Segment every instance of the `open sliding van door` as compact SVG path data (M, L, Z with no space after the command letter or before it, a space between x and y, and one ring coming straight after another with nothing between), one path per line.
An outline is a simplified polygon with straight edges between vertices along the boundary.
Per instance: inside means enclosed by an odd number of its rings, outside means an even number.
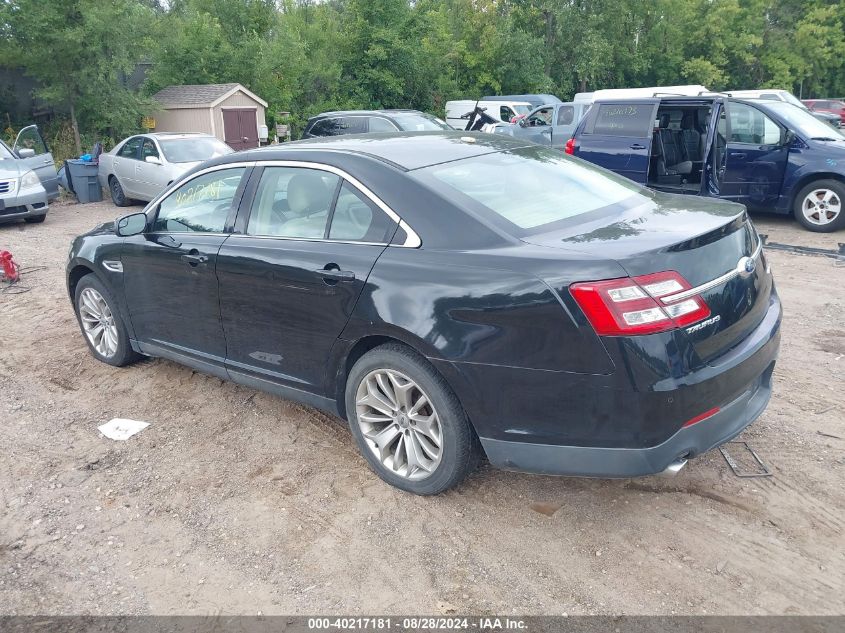
M645 185L647 181L651 152L654 125L660 100L656 98L625 101L609 101L595 103L589 111L582 133L578 135L578 141L575 151L575 155Z

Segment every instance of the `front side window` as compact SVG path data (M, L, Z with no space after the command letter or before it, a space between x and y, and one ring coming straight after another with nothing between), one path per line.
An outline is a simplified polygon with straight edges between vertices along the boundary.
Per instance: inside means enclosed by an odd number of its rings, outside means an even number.
M528 126L546 126L551 125L551 121L553 114L553 108L544 108L537 111L527 119Z
M158 212L152 231L169 233L192 232L218 233L224 231L227 218L244 172L244 167L217 170L198 176L183 184L160 203Z
M152 157L159 158L159 154L154 142L151 139L147 138L143 140L142 149L142 160L146 160L147 157Z
M781 131L778 125L759 110L746 104L734 102L730 104L728 110L730 130L730 142L735 143L762 145L775 145L779 143L781 138Z
M33 150L36 155L46 154L48 151L46 146L37 128L33 126L22 131L17 140L16 149L20 149L24 148Z
M503 219L509 223L508 228L518 235L586 213L639 197L645 202L643 189L635 183L592 165L543 147L528 147L506 152L487 154L421 169L415 172L441 190L446 186L454 191L456 201L472 201L471 207L490 215L492 220Z
M142 143L142 137L133 137L125 142L118 152L118 157L126 158L137 159L139 150Z
M396 222L389 217L386 213L347 182L344 182L337 199L333 215L329 234L329 238L344 241L359 241L377 243L387 243L396 227Z
M595 121L593 125L592 133L602 135L645 138L650 135L653 125L653 114L654 108L651 103L628 104L620 103L607 103L599 105Z
M306 239L321 239L325 237L331 207L340 179L337 175L319 170L294 167L267 167L263 171L251 208L246 234L251 235Z

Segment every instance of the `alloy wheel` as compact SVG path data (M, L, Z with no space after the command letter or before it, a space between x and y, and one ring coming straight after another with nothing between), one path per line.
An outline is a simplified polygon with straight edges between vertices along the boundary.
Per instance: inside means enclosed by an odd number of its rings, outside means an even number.
M118 345L118 333L113 314L107 303L101 294L93 288L88 287L83 289L80 294L78 307L81 323L86 336L93 347L103 357L110 358L116 353Z
M418 384L402 373L391 369L378 369L368 373L358 386L356 397L357 422L367 446L388 471L413 481L425 479L435 471L441 460L443 449L443 435L439 417L429 397Z
M804 199L801 208L805 219L809 222L816 225L823 226L832 222L839 216L842 211L842 202L838 194L834 190L823 188L812 190Z

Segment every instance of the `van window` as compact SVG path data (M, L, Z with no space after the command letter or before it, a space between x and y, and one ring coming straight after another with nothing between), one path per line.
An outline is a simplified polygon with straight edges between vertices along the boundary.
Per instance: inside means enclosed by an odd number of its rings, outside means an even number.
M573 123L574 119L574 106L563 106L559 108L557 120L557 125L569 125Z
M763 145L775 145L779 143L781 138L781 131L778 125L759 110L743 103L734 102L729 105L728 109L730 128L730 142Z
M593 134L629 137L647 137L653 126L653 114L654 108L652 103L640 104L607 103L599 105L592 131Z

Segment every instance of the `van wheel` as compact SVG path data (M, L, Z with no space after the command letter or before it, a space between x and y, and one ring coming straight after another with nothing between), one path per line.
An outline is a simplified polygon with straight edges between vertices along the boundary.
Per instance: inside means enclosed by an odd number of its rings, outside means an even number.
M795 199L793 211L796 218L806 229L816 232L832 232L845 227L845 185L837 180L818 180L809 184L799 191Z
M346 388L345 399L350 428L362 454L379 477L397 488L420 495L438 494L460 483L477 465L481 450L476 436L459 401L446 382L427 360L401 344L386 344L373 349L358 360L350 372Z

